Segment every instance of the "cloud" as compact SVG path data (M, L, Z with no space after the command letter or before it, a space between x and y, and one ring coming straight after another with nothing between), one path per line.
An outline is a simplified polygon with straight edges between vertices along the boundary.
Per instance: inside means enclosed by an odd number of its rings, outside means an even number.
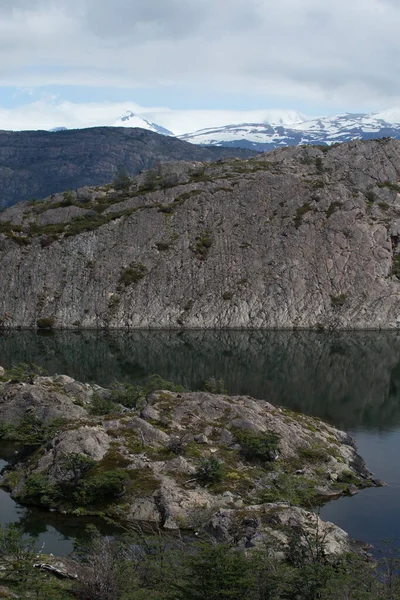
M219 89L233 94L244 91L260 95L292 98L292 106L301 101L336 104L356 111L366 105L389 105L400 102L400 80L397 75L400 52L400 38L397 32L400 15L400 5L393 0L337 0L333 3L323 3L318 0L173 0L14 0L0 3L0 84L22 87L53 85L76 85L145 88L170 85L193 87L198 90L199 103Z
M170 130L178 135L204 128L238 123L271 121L278 122L281 115L281 111L265 110L242 111L206 110L173 110L163 107L143 107L133 102L107 102L75 103L63 101L56 97L49 94L42 94L42 99L10 109L0 108L0 129L19 130L32 130L42 129L47 130L57 127L78 128L94 126L115 125L121 116L130 111L149 121L154 122ZM293 111L284 111L285 122L302 119Z

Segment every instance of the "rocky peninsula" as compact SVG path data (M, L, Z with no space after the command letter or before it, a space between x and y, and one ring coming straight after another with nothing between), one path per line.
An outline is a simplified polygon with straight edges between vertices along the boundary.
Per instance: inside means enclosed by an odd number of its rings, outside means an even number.
M315 418L299 414L247 396L228 396L221 387L221 382L210 380L206 386L208 391L189 392L153 376L147 388L117 384L110 389L78 382L67 376L44 376L22 368L0 372L0 434L2 442L15 442L20 449L15 461L3 471L1 483L18 501L76 515L100 514L125 523L135 523L169 531L186 530L206 532L220 542L229 542L245 548L261 546L273 537L285 542L285 528L318 528L324 535L327 554L335 555L350 550L350 542L346 532L331 524L322 522L311 509L343 494L355 494L359 488L377 485L347 434Z
M226 159L213 163L168 163L117 184L56 194L40 202L23 202L0 213L0 325L4 328L238 328L395 329L400 312L400 141L385 139L364 142L356 141L332 147L287 147L246 160Z

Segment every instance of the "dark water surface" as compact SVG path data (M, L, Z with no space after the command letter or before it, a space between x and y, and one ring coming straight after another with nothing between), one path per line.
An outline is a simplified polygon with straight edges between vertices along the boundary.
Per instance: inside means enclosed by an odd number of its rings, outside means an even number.
M33 362L46 368L50 374L63 373L82 381L92 381L105 386L114 380L139 382L153 372L193 389L201 387L203 381L212 376L223 379L229 393L243 393L319 417L351 433L357 442L360 453L376 476L388 483L388 487L363 491L355 497L332 502L322 509L322 518L331 520L348 531L351 536L378 545L382 539L400 535L400 334L396 332L342 332L336 333L261 331L123 332L73 332L39 333L28 331L0 332L0 365L7 367L19 362ZM4 492L0 492L0 522L21 520L29 534L41 527L42 539L46 539L46 550L61 553L58 544L65 544L61 549L65 553L71 545L69 538L74 536L81 523L58 515L17 508Z

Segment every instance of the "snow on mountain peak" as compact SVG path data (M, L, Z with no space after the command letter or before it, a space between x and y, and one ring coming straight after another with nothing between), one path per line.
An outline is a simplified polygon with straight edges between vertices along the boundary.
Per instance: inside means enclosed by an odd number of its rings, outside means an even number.
M171 131L157 124L151 122L141 117L130 111L128 111L118 119L114 124L114 126L119 127L141 128L146 129L159 134L170 136L174 135Z

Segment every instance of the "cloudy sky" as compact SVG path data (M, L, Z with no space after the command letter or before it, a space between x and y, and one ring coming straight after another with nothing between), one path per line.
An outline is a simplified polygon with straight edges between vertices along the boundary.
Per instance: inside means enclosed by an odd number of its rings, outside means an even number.
M268 109L292 110L312 116L345 112L367 112L400 106L400 35L400 0L394 0L248 0L0 0L0 128L14 129L111 124L126 110L134 110L179 133L208 126L268 118Z

